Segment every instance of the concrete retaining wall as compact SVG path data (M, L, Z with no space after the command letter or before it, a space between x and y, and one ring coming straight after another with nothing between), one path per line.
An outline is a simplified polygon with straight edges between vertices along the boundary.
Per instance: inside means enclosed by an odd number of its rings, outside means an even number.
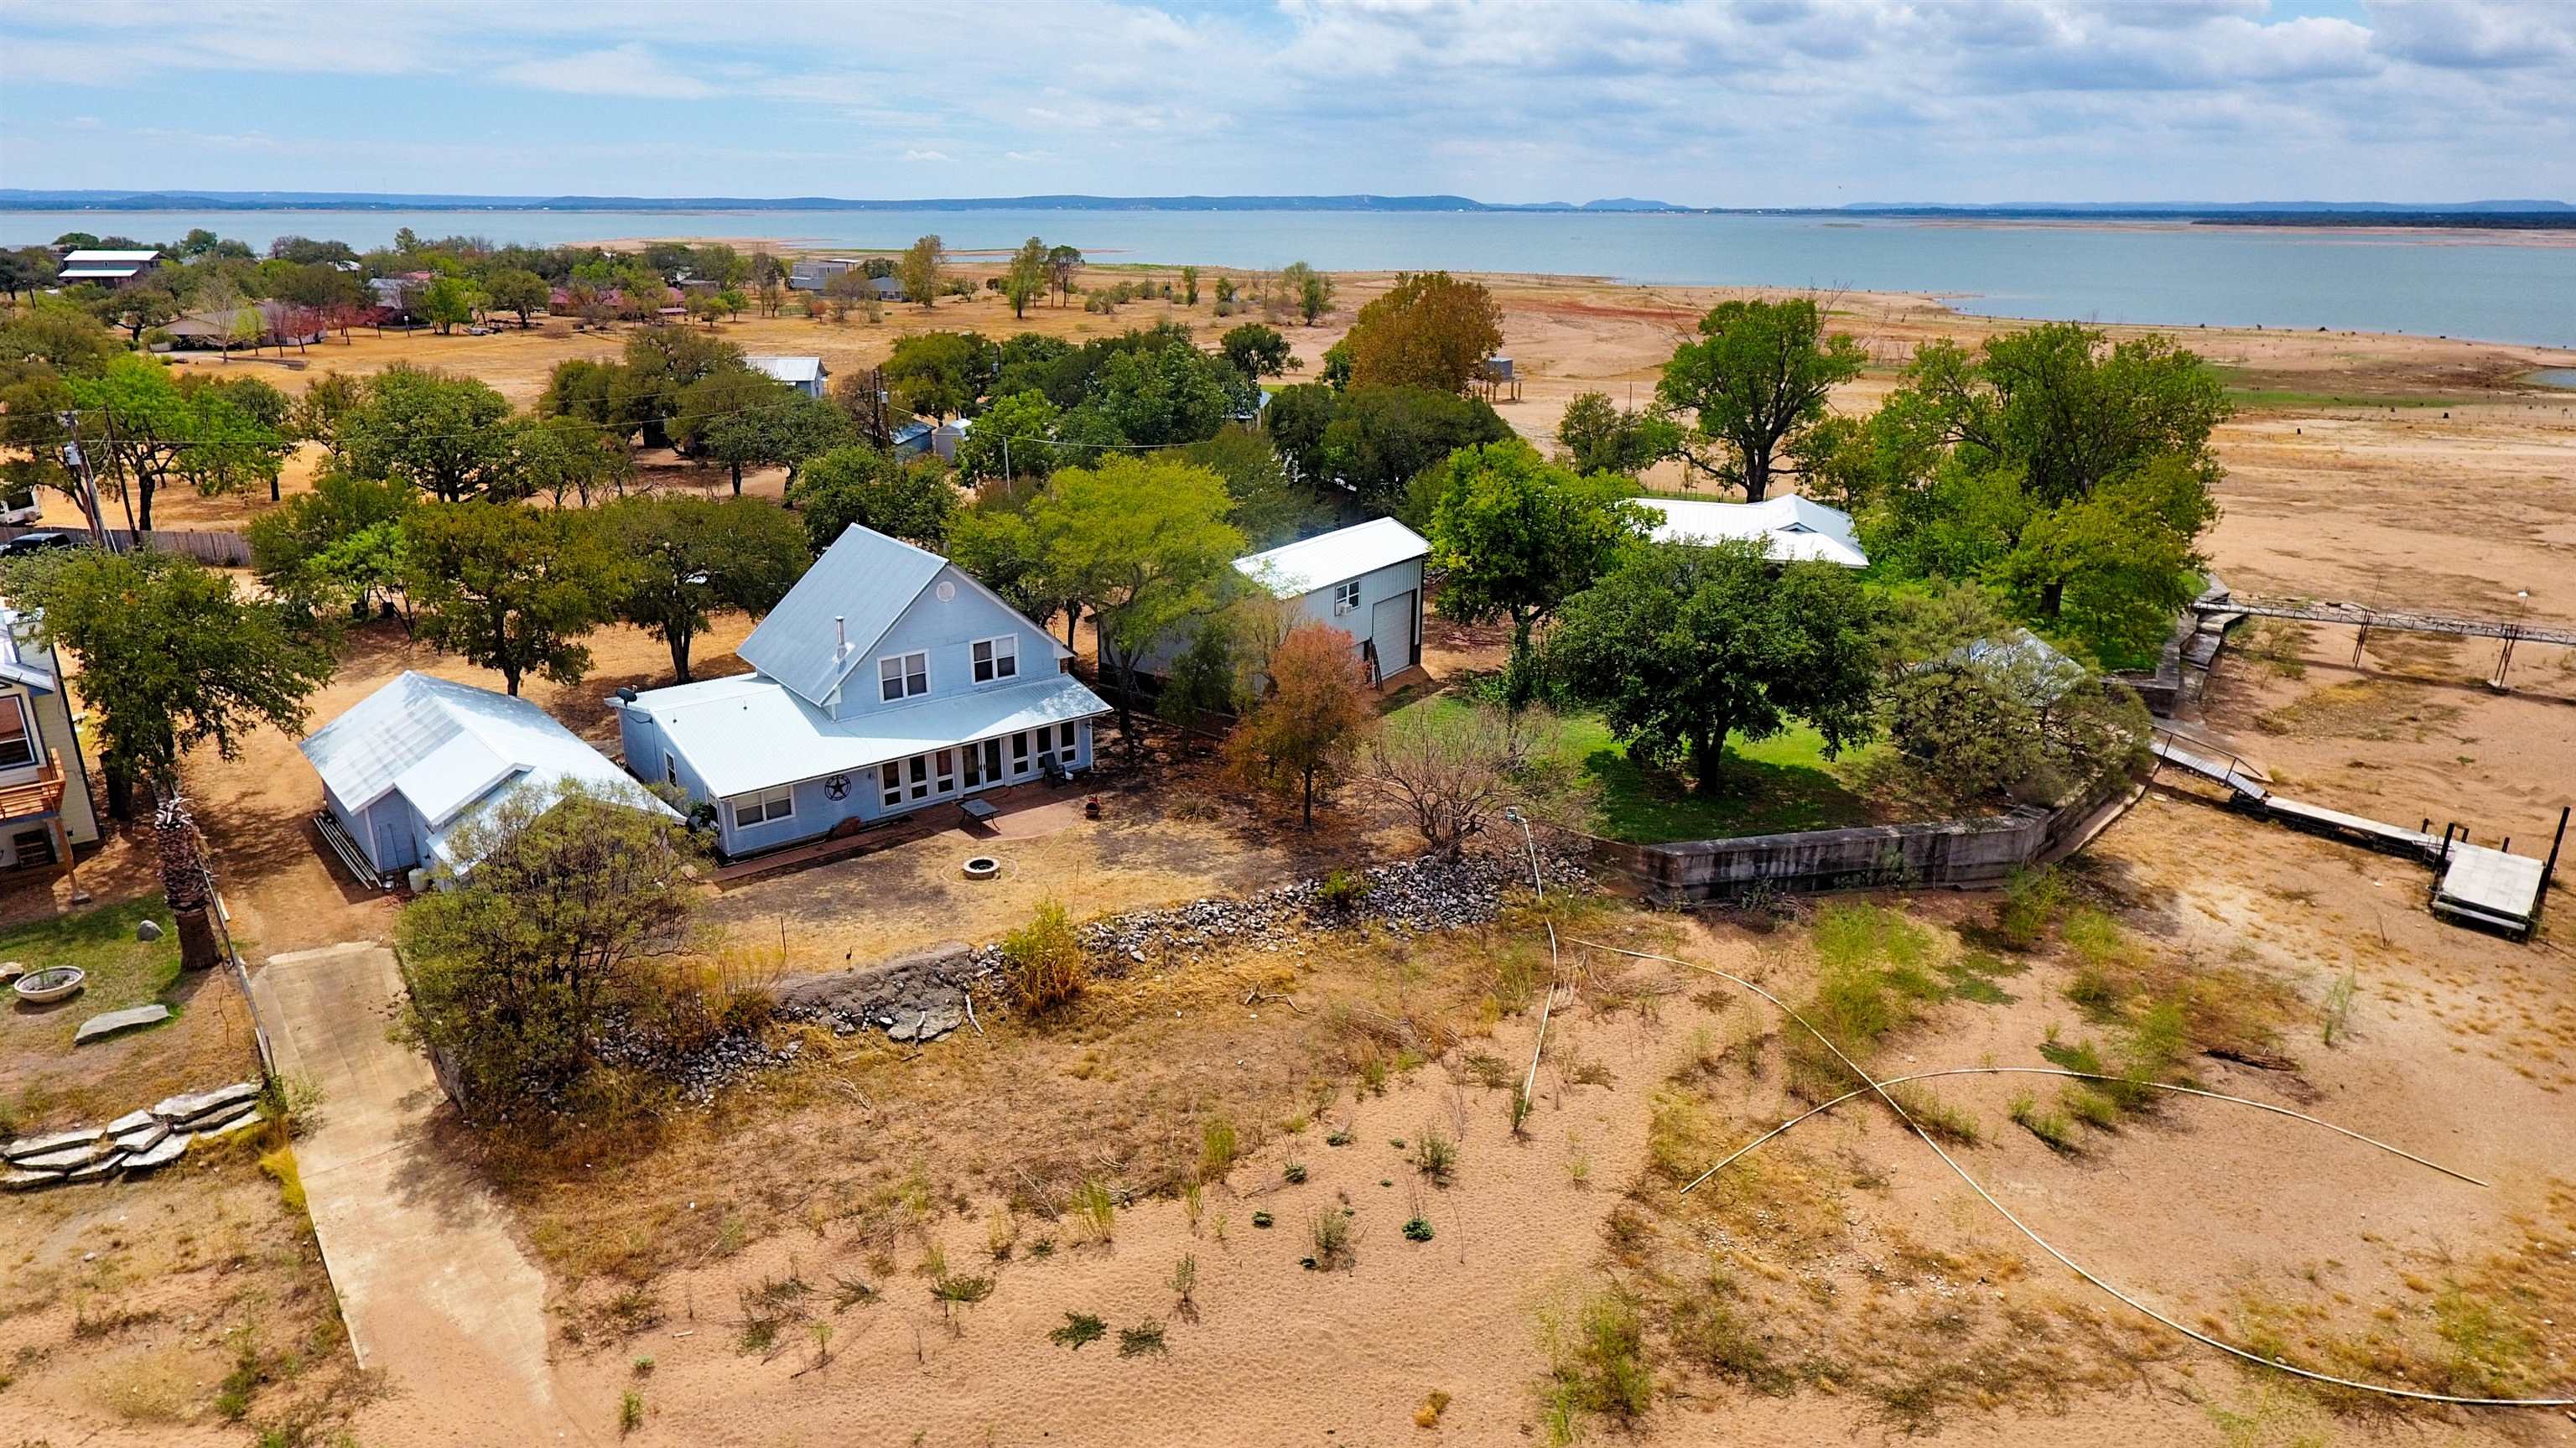
M1768 893L1802 893L1871 887L1980 885L1996 883L2062 844L2107 803L2136 784L2128 773L2116 770L2052 806L2022 806L1995 816L1901 825L1873 826L1640 846L1612 845L1601 851L1605 861L1633 873L1650 903L1681 908Z

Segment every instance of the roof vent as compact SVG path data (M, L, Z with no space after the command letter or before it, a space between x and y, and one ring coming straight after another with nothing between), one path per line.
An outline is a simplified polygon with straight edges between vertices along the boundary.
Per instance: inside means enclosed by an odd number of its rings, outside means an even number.
M850 647L846 633L845 616L836 615L834 619L836 635L836 645L835 656L836 662L847 657Z

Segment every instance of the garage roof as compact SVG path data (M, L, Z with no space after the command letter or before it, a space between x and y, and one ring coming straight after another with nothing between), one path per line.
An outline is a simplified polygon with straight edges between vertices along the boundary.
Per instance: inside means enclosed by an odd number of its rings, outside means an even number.
M1403 562L1428 556L1429 542L1394 518L1381 518L1306 539L1236 560L1234 566L1248 577L1263 583L1279 598L1293 598Z

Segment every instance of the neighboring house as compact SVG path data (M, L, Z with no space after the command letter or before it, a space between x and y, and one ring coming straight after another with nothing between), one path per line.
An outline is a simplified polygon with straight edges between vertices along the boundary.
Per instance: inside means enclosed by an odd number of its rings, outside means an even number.
M919 419L895 430L892 435L892 455L899 460L908 460L930 452L948 463L954 463L958 444L972 431L974 419L961 418L938 424Z
M388 886L412 869L466 871L475 861L461 856L462 828L481 810L524 789L551 789L571 779L649 810L677 813L633 784L617 766L533 703L492 691L407 671L302 741L301 750L323 780L327 808L315 821L337 854L367 883Z
M820 291L833 277L864 264L862 258L806 258L791 262L787 285L793 290L806 291Z
M1856 569L1868 566L1849 514L1803 497L1782 493L1757 504L1744 504L1648 498L1634 500L1661 517L1649 534L1656 542L1685 542L1737 538L1766 538L1773 558L1786 561L1821 560Z
M58 656L41 635L38 616L0 603L0 869L15 870L64 863L74 846L97 842L100 833L77 731L66 701Z
M869 279L869 287L880 302L903 302L909 300L901 282L896 278L889 276Z
M751 854L899 817L1005 785L1080 772L1092 763L1092 721L1110 711L1099 697L1065 671L1071 652L945 558L853 525L815 564L737 650L755 673L618 696L626 768L648 782L673 786L714 809L720 849L729 857Z
M327 334L316 314L273 301L253 302L259 315L259 335L254 345L308 345L325 340ZM225 311L189 313L165 325L165 329L184 347L227 348L240 343L234 332L240 309Z
M1395 519L1383 518L1316 536L1235 561L1235 568L1282 600L1294 600L1304 619L1324 623L1348 634L1371 679L1382 682L1419 663L1422 635L1424 562L1431 548L1425 539Z
M65 254L61 261L57 281L66 285L89 283L113 288L130 283L156 266L161 254L155 249L75 249Z
M746 365L813 398L825 397L825 383L829 373L821 358L813 356L756 355L745 357Z

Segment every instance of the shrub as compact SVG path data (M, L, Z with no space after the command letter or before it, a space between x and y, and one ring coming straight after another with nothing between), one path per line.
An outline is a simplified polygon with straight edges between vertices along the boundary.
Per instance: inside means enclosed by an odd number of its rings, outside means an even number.
M1422 1175L1438 1185L1445 1185L1456 1166L1458 1155L1456 1144L1443 1134L1427 1128L1416 1143L1413 1155L1415 1165Z
M1401 1230L1405 1240L1416 1242L1426 1242L1432 1240L1434 1235L1434 1228L1427 1218L1418 1216L1407 1219Z
M2077 1149L2071 1125L2063 1112L2041 1110L2032 1096L2025 1094L2015 1098L2010 1107L2011 1118L2054 1151L2070 1155Z
M1650 1408L1654 1389L1653 1369L1645 1362L1642 1324L1634 1301L1616 1292L1596 1297L1583 1305L1572 1324L1550 1323L1551 1384L1548 1394L1552 1431L1569 1431L1579 1413L1597 1414L1631 1426Z
M1308 1265L1317 1270L1327 1271L1355 1265L1350 1218L1340 1207L1329 1207L1318 1211L1309 1223L1309 1237L1314 1254L1306 1260Z
M1221 1117L1205 1122L1202 1132L1202 1151L1199 1170L1201 1181L1218 1181L1230 1170L1238 1151L1237 1133L1231 1121Z
M1285 1164L1282 1169L1283 1180L1290 1184L1302 1184L1307 1178L1307 1168L1302 1162L1292 1161Z
M2008 877L1998 915L1998 933L2015 949L2026 950L2034 946L2055 920L2065 901L2066 891L2062 880L2049 868L2018 869Z
M1116 1202L1108 1186L1095 1177L1086 1180L1073 1192L1071 1211L1077 1225L1094 1241L1105 1244L1111 1241L1114 1235Z
M1335 914L1348 915L1368 893L1369 888L1364 877L1344 869L1336 868L1328 873L1320 885L1318 896L1320 902Z
M622 1436L642 1428L645 1418L645 1405L639 1393L629 1389L622 1395L619 1412L619 1430Z
M1088 986L1090 962L1061 902L1051 897L1041 902L1029 924L1007 934L1002 944L1002 960L1006 982L1020 1007L1032 1015L1044 1015L1073 1001Z
M1158 1321L1150 1319L1133 1327L1122 1329L1119 1334L1119 1356L1125 1358L1151 1354L1168 1354L1164 1326Z
M1107 1331L1104 1321L1096 1315L1068 1311L1065 1315L1066 1321L1048 1334L1050 1340L1073 1351L1103 1337Z

